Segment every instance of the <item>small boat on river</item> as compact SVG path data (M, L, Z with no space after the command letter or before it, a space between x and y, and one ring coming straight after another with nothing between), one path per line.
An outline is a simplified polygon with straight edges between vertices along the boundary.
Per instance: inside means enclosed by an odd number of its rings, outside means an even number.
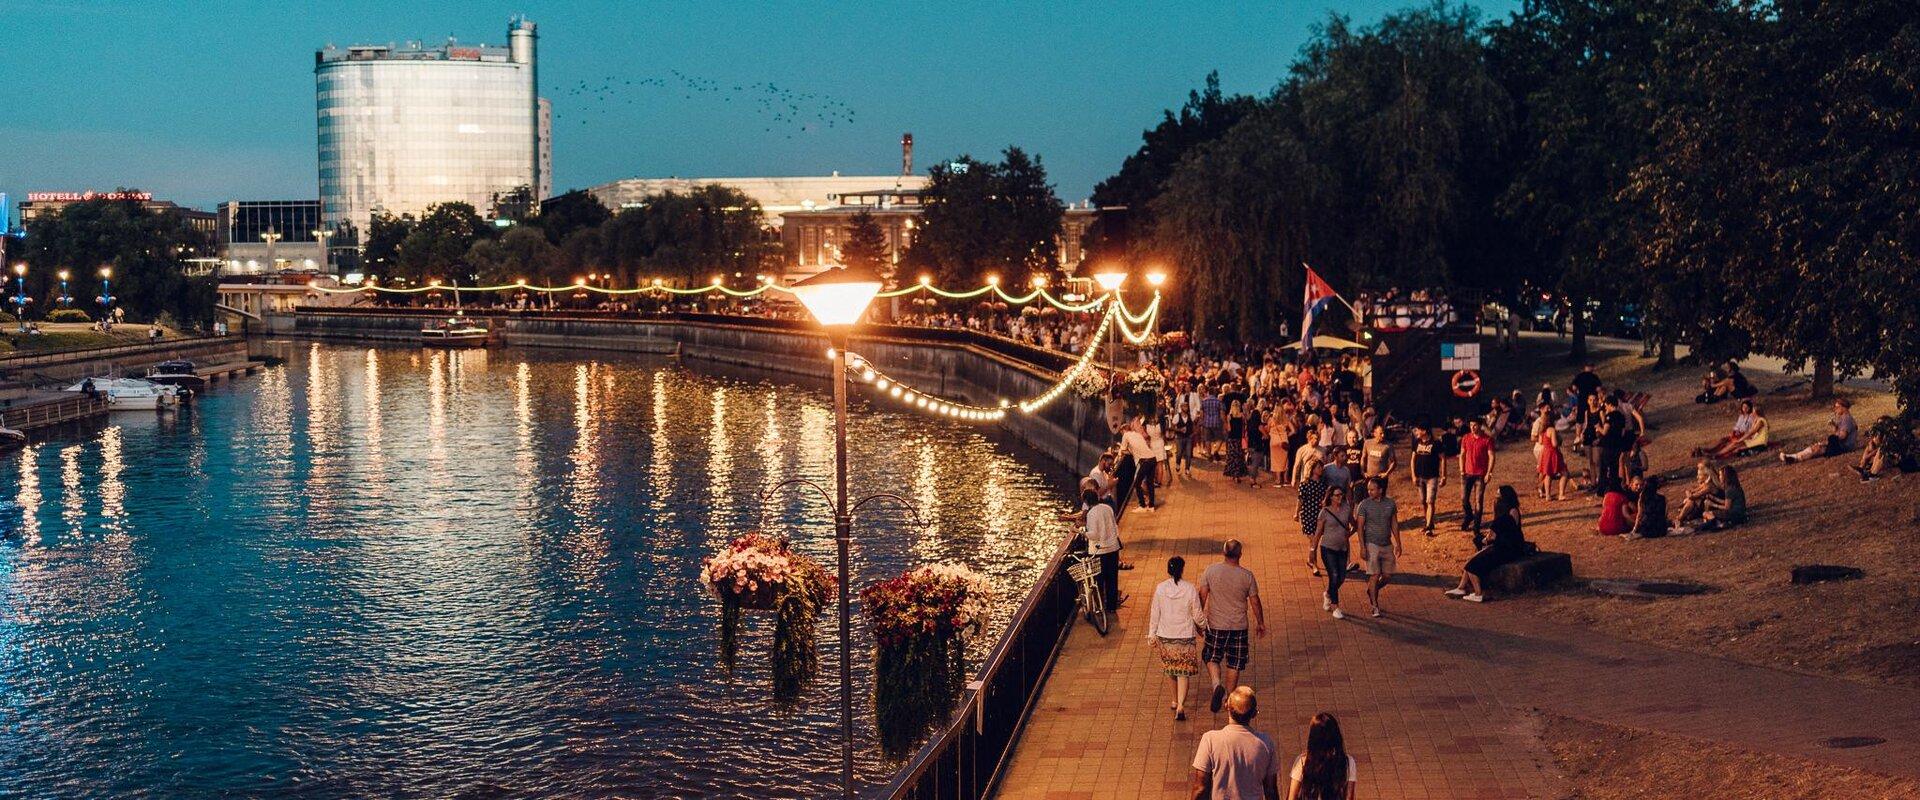
M103 378L88 378L69 387L63 391L79 393L91 392L105 396L109 404L109 410L151 410L172 407L178 404L181 390L177 387L134 378Z
M486 347L491 341L491 330L462 316L458 315L435 324L424 327L421 332L421 341L424 346L456 348L473 347Z
M162 362L149 370L145 380L160 384L173 386L189 390L198 390L206 386L206 379L197 372L196 365L189 361L181 359Z

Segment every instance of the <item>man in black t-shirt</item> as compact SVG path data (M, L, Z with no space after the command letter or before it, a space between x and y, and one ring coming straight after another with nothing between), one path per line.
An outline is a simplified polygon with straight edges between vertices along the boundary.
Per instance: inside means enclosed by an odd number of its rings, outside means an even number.
M1429 537L1435 535L1434 520L1439 488L1445 484L1446 477L1445 472L1448 459L1443 457L1441 444L1433 429L1425 427L1416 428L1411 461L1413 482L1419 493L1425 532Z
M1629 426L1627 415L1620 410L1617 399L1609 398L1603 403L1604 412L1601 420L1597 446L1599 450L1597 484L1602 495L1609 488L1620 485L1622 458L1631 448L1635 434Z
M1601 380L1596 373L1594 365L1590 363L1584 365L1581 371L1572 378L1571 385L1578 396L1583 400L1598 393L1602 385Z

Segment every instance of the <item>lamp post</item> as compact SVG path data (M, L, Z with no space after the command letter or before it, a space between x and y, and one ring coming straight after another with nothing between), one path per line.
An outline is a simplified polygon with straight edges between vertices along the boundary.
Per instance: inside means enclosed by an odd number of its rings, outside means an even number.
M261 234L261 238L267 243L267 259L269 263L269 270L278 272L278 262L275 256L275 243L285 237L275 228L270 228Z
M838 577L843 787L843 798L854 797L850 605L850 541L851 519L848 503L847 412L846 372L849 361L847 346L851 332L883 285L879 278L859 268L826 269L792 286L793 295L826 330L832 346L835 460L834 525L838 559Z
M330 267L330 252L327 247L328 238L335 235L335 231L323 227L313 229L311 232L320 246L322 258L320 263L323 269Z
M111 307L115 299L111 294L110 283L113 268L102 266L98 273L102 280L101 294L96 299L101 307L102 317L101 321L103 331L111 328Z
M16 295L11 299L17 310L18 322L22 333L27 332L27 325L25 317L25 307L32 300L27 294L24 282L24 278L28 270L27 265L23 262L16 262L12 268L17 280Z
M1095 282L1109 295L1109 313L1117 315L1121 313L1120 308L1121 299L1120 291L1127 278L1127 273L1117 268L1109 266L1094 275ZM1113 372L1117 367L1117 350L1118 324L1109 325L1109 369Z
M69 287L70 271L66 269L60 269L57 274L61 285L61 290L58 301L63 308L70 307L73 299L70 294Z

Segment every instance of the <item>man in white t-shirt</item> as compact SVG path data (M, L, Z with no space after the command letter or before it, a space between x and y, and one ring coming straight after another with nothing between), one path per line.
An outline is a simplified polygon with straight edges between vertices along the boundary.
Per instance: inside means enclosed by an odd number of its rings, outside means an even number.
M1083 492L1083 499L1087 507L1085 514L1085 536L1089 555L1099 559L1100 570L1098 580L1104 591L1107 612L1118 611L1125 598L1119 594L1119 552L1122 547L1119 536L1118 518L1111 500L1098 498L1091 492Z
M1221 728L1204 733L1200 739L1192 764L1191 797L1195 800L1277 800L1281 797L1278 786L1279 761L1270 736L1251 729L1250 724L1257 715L1257 702L1251 687L1239 686L1226 698L1225 707L1230 713L1230 722Z

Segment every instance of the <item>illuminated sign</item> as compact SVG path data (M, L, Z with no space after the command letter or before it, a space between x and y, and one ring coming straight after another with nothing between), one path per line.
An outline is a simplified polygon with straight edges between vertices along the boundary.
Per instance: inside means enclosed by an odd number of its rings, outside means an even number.
M97 192L88 191L84 192L28 192L27 202L80 202L96 200L127 201L147 202L153 199L151 193L134 191Z
M447 52L449 60L468 60L477 61L481 59L482 51L478 48L448 47Z

